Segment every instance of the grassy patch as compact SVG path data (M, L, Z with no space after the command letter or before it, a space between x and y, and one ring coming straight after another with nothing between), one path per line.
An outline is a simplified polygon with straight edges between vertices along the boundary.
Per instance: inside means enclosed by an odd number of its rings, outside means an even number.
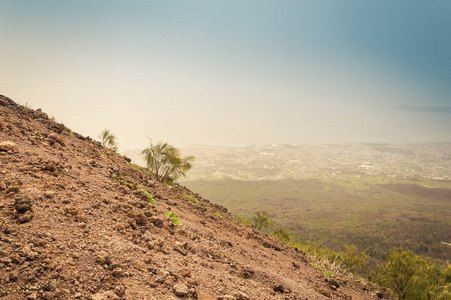
M177 225L181 225L180 221L175 213L171 212L166 212L165 215L169 217L173 222L173 223Z
M152 205L156 205L156 203L153 197L147 190L143 189L144 194L149 197L149 201L148 199L149 203L151 203Z

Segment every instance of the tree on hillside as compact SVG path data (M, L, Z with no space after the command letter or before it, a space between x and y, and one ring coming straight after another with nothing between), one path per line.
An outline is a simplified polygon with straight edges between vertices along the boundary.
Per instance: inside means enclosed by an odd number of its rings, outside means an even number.
M103 146L114 151L115 152L117 152L118 148L118 146L116 140L116 136L108 129L104 129L99 136L100 141Z
M399 297L399 299L414 299L423 300L436 299L437 295L440 291L440 287L446 279L439 268L428 259L424 257L415 254L411 251L404 251L401 249L393 249L387 252L384 266L375 270L371 279L383 286L391 288Z
M270 225L270 221L268 216L268 212L264 211L265 212L257 212L257 215L252 218L252 220L254 224L257 228L259 230L265 229Z
M151 141L150 146L141 152L145 159L148 171L157 181L169 183L182 176L185 176L187 171L191 169L194 156L182 157L179 149L167 143L161 142L161 141L155 144Z

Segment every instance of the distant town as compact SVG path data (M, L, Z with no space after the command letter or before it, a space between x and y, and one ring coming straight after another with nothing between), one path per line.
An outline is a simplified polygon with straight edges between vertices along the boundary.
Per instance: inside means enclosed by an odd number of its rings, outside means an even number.
M343 175L349 175L365 177L373 176L384 178L394 178L414 180L419 179L451 180L451 143L419 144L329 144L293 146L289 145L254 145L246 147L205 146L201 145L181 148L183 155L194 155L196 159L193 167L182 181L187 180L207 180L228 179L257 181L262 180L301 179L309 178L328 179ZM137 149L125 152L136 164L144 166L144 162Z

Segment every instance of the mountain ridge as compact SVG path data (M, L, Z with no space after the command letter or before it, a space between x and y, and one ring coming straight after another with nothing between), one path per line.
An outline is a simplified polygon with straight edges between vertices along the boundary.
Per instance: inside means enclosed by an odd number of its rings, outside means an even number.
M255 227L243 224L232 218L225 207L214 204L179 184L169 187L151 178L143 168L130 163L128 159L105 148L98 142L75 132L49 118L45 112L19 105L5 96L0 96L0 286L0 299L180 299L377 299L383 296L371 285L351 276L337 279L330 278L311 266L305 255L258 231ZM168 215L178 218L183 225L176 225Z

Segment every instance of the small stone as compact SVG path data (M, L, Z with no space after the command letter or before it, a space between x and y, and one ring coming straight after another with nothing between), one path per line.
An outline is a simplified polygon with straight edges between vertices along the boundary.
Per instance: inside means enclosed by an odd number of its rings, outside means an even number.
M284 293L286 288L281 284L275 284L277 285L273 286L273 290L276 292Z
M154 238L150 231L146 231L142 236L142 238L146 241L150 241L154 240Z
M10 141L0 142L0 151L7 152L9 151L14 152L18 152L18 146L14 143Z
M111 261L108 253L104 251L98 251L100 252L96 252L93 256L95 262L101 265L109 265Z
M18 195L17 194L15 198L15 202L14 206L17 212L21 214L26 213L24 212L30 211L33 204L33 203L32 199L26 196Z
M38 108L34 114L36 119L42 119L46 120L48 119L48 115L39 108Z
M27 296L27 300L36 300L38 297L37 292L34 292L32 293Z
M120 299L114 291L106 291L108 292L97 293L91 296L91 299L94 300L116 300Z
M55 194L53 191L45 191L44 193L44 197L49 199L53 199Z
M329 279L328 282L329 287L333 290L337 290L338 287L340 287L340 285L337 281L333 279Z
M26 223L30 221L31 221L34 216L34 215L31 211L27 211L26 213L22 215L17 218L17 222L21 224Z
M220 298L216 298L207 293L200 290L196 290L194 294L193 292L192 294L197 295L197 299L200 300L215 300Z
M2 263L8 265L12 263L12 260L8 257L4 257L0 258L0 263Z
M55 280L49 280L43 287L45 291L49 291L51 292L56 290L57 286L57 281Z
M141 226L145 226L147 223L147 217L143 212L139 212L141 213L136 214L134 218L136 222L137 225Z
M186 249L185 249L184 245L178 242L177 242L173 249L178 252L185 256L187 255L189 251Z
M80 293L75 293L74 296L75 300L76 299L82 298L82 294Z
M164 270L159 270L157 271L157 275L156 282L159 283L163 283L168 276L169 276L169 272Z
M174 294L179 297L184 297L188 295L189 293L189 288L184 284L175 284L173 288Z
M250 300L249 296L246 294L242 292L237 292L239 293L235 294L235 298L238 300Z
M148 222L153 224L157 227L159 228L163 228L164 226L164 221L160 218L154 217L152 217L148 219Z
M36 257L39 255L36 252L32 251L30 247L28 246L24 246L26 247L23 247L20 253L20 254L23 258L24 256L26 260L30 261L36 259Z
M0 190L6 190L7 189L7 185L2 181L0 181Z
M236 300L236 297L235 297L231 295L222 295L224 296L220 296L216 299L221 300Z
M184 269L180 271L179 275L182 277L190 277L191 275L191 271L188 269Z
M9 193L15 194L19 193L20 189L18 186L15 186L11 187L6 190L6 194L11 194Z
M122 277L124 274L124 272L122 268L116 268L115 270L114 268L113 274L112 272L113 276L118 277Z

